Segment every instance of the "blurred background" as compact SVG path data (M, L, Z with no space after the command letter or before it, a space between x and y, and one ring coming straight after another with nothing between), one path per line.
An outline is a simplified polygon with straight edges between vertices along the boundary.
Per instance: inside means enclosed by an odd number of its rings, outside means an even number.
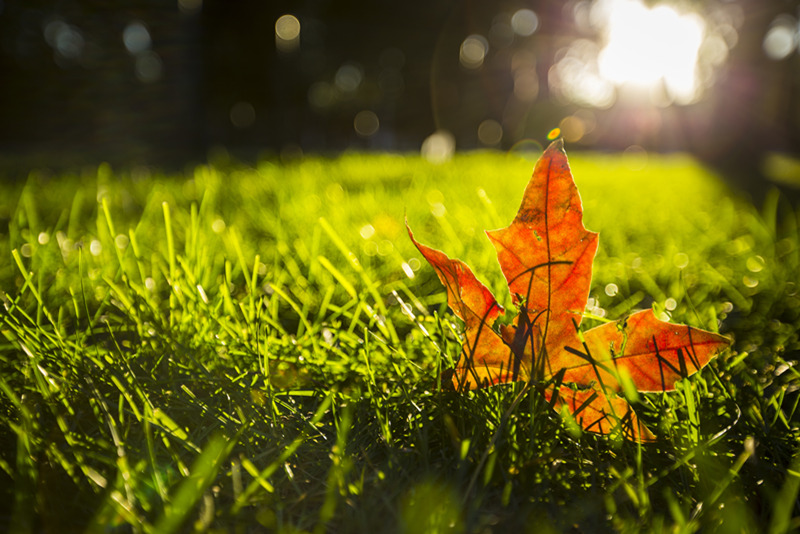
M557 127L570 148L645 153L685 150L748 186L766 178L787 184L800 183L800 170L794 158L800 151L800 2L796 0L665 0L427 0L423 1L351 0L0 0L0 161L5 169L35 165L67 166L103 160L114 164L176 166L202 160L221 147L238 158L294 157L307 153L335 153L347 149L416 152L441 160L456 150L486 148L513 150L539 147Z

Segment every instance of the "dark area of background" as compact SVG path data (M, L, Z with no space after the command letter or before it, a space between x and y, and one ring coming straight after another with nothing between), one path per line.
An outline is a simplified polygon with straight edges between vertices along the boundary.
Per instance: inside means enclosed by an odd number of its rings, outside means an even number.
M237 157L251 158L358 149L418 151L425 137L440 129L452 132L458 149L481 148L477 125L489 118L504 126L499 148L508 149L526 138L543 141L548 131L582 106L554 96L548 86L548 72L566 42L582 37L565 13L580 2L559 0L431 0L406 2L342 0L265 1L261 0L0 0L0 161L7 177L32 166L66 167L100 161L124 165L179 166L204 159L216 147L225 147ZM763 155L769 151L800 153L800 56L796 50L781 61L766 58L762 49L763 38L778 16L798 16L797 0L709 0L691 4L702 12L735 3L743 16L736 41L701 101L685 106L656 107L619 100L607 109L590 110L597 124L594 134L574 143L574 148L621 150L634 144L656 151L687 150L731 175L756 176L761 174ZM523 8L533 10L540 20L537 32L511 46L527 46L534 54L539 93L534 100L509 109L514 80L502 47L494 47L481 69L466 69L458 63L459 47L468 34L490 34L493 21ZM286 13L296 16L302 27L297 47L282 50L276 44L275 21ZM354 128L354 116L366 109L381 121L375 135L361 135Z

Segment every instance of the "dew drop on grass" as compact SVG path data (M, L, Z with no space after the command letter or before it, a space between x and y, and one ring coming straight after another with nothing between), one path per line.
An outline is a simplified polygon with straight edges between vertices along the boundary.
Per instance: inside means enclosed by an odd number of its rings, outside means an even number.
M446 212L446 207L441 203L437 203L432 206L431 211L431 212L435 217L439 218L444 216Z
M129 243L129 239L127 235L123 234L118 234L115 239L115 243L116 247L122 250L126 249Z
M408 264L413 271L415 271L419 270L421 266L421 262L416 258L412 258L408 260Z
M722 310L720 310L724 313L730 313L733 309L733 304L730 302L724 302L722 306Z
M749 288L754 288L759 285L759 280L755 278L745 275L743 278L743 284Z
M751 436L747 436L744 442L744 448L747 453L751 456L755 454L756 444L755 439Z
M359 233L363 239L368 239L375 235L375 229L371 224L367 224L363 226L362 227Z
M379 255L384 256L392 253L394 249L394 246L392 242L388 240L381 240L378 246L378 251L377 249Z
M412 279L416 276L412 268L409 264L410 263L403 262L402 264L402 268L405 274L406 274L408 278Z
M98 185L97 190L96 198L98 203L102 203L103 199L107 196L108 191L108 187L104 184L100 185ZM98 168L98 174L100 174L100 168Z
M677 269L684 269L689 263L689 256L684 253L676 253L673 259L673 263Z
M30 244L28 243L24 243L20 248L20 253L23 257L30 258L32 255L32 248Z
M444 199L443 194L438 189L433 189L427 192L426 199L431 206L442 203Z
M49 234L45 232L41 232L38 236L38 243L42 245L44 245L48 243L50 239L50 235Z
M325 194L329 201L335 203L339 203L343 201L345 196L345 192L343 187L338 183L331 183L326 189Z
M149 290L154 290L156 286L155 280L151 277L147 277L145 280L145 287Z
M605 286L605 294L611 297L613 297L617 295L619 290L618 286L614 283L610 283Z
M734 256L742 254L752 249L754 242L754 238L751 236L742 236L729 242L727 246L727 251L729 255Z
M370 241L363 244L362 249L364 253L368 256L374 256L378 254L378 246L374 241Z
M332 346L334 340L334 336L330 329L326 328L322 328L322 333L323 339L325 344Z
M211 227L214 232L219 234L225 230L226 226L225 222L221 219L220 220L219 218L214 220Z
M666 299L665 304L665 306L664 304L666 310L671 311L675 310L677 306L677 302L674 298L670 297L670 298Z
M89 247L91 254L95 256L99 256L101 254L102 250L102 244L97 240L92 240Z
M748 258L746 262L746 267L750 272L757 273L763 270L765 265L765 261L763 257L756 255Z
M204 289L200 284L197 284L196 287L199 294L201 298L205 304L208 304L209 302L208 298Z

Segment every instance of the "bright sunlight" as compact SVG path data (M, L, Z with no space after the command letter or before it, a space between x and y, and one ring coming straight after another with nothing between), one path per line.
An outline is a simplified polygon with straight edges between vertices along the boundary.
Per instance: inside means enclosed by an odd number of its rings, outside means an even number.
M705 30L705 23L699 15L691 13L683 14L664 4L649 9L638 0L604 0L599 14L604 20L606 43L598 58L599 73L602 77L618 86L628 85L645 90L663 87L670 99L680 103L689 103L697 96L699 85L697 78L697 61Z

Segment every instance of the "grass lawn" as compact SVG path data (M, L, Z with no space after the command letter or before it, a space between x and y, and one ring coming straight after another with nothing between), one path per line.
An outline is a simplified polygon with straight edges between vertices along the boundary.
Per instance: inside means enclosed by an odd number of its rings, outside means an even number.
M460 324L446 308L444 288L405 235L404 214L420 240L466 261L508 308L511 299L484 230L506 226L515 214L534 161L514 154L472 153L440 165L400 155L347 155L249 167L227 162L168 177L143 168L120 173L105 166L72 175L33 172L26 184L0 185L0 530L18 532L562 532L566 531L779 532L800 528L800 374L796 366L800 350L800 238L797 215L773 195L760 212L731 195L722 183L686 157L651 157L646 163L616 155L573 154L569 160L584 202L586 227L601 232L586 326L650 306L675 321L730 335L734 347L669 394L640 395L635 410L660 440L643 445L575 431L532 389L501 425L501 419L524 385L517 383L465 394L439 389L439 376L458 358Z

